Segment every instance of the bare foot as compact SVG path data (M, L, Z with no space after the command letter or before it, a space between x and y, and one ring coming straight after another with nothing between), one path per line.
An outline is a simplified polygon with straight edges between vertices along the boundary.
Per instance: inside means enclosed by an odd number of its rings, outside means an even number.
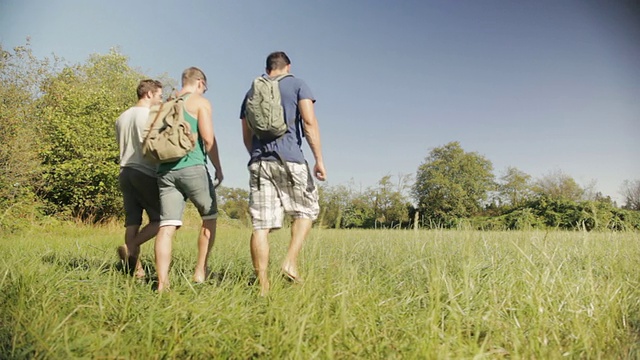
M260 295L262 297L266 297L268 294L270 289L270 285L268 282L265 284L261 283L260 286L261 286Z
M133 259L129 255L127 247L125 243L124 245L120 245L117 249L117 253L120 259L124 264L126 266L130 269L134 266L132 266ZM135 270L132 275L138 279L142 279L146 277L146 274L138 258L134 260L136 260L135 266Z
M260 296L265 298L268 294L270 289L270 284L268 278L267 272L266 271L262 271L262 272L258 271L256 275L257 275L258 280L260 287Z
M146 276L146 274L143 268L141 267L137 268L134 274L134 277L138 279L144 279Z
M169 292L170 290L170 288L169 283L164 283L158 282L157 288L157 292L160 293L165 292Z
M127 263L128 259L128 250L126 245L120 245L117 249L117 253L121 261L125 262L125 264Z
M210 269L206 268L207 269L201 270L196 269L194 273L193 280L196 283L204 283L209 277L211 273Z

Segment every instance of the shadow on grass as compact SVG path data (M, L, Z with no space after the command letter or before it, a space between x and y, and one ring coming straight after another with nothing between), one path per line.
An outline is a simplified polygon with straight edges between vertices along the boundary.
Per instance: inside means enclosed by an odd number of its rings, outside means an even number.
M50 252L41 257L43 263L59 267L70 272L82 272L95 271L100 274L106 274L114 271L119 273L128 277L134 277L135 267L128 264L121 260L111 261L102 260L94 258L86 258L75 256L71 254L59 254ZM248 286L252 286L258 281L252 271L241 269L236 271L224 267L214 270L209 269L205 280L202 284L206 284L219 286L224 283L243 283ZM137 282L149 284L153 292L157 290L158 283L155 269L155 265L152 261L140 260L145 273L144 277L136 278Z
M74 257L72 256L68 257L53 253L49 253L42 256L42 261L43 263L57 266L69 271L83 271L96 270L100 273L106 273L115 268L118 264L111 264L107 262L96 259L90 259L79 257Z

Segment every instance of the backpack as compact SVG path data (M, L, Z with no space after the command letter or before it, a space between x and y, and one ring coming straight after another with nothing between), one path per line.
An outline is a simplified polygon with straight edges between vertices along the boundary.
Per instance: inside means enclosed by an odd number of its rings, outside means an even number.
M188 94L181 95L183 96L168 100L164 103L157 105L151 107L147 124L144 131L144 140L142 146L143 155L149 159L157 163L164 163L177 161L193 150L195 146L196 137L192 134L190 124L184 119L184 106L186 98Z
M294 75L289 74L285 74L272 79L261 76L256 78L253 82L246 101L245 110L245 116L248 126L259 139L263 141L271 141L276 139L283 135L288 129L281 101L281 97L279 87L279 81L283 78Z

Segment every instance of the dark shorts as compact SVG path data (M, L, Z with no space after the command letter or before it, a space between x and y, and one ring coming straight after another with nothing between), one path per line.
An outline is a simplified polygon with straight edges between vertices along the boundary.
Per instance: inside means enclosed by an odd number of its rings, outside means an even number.
M162 211L161 216L160 226L182 226L182 216L187 198L194 204L203 220L209 220L216 219L218 213L216 199L215 188L208 172L204 165L196 165L176 170L172 170L159 176L158 183Z
M159 192L157 184L157 178L148 175L138 170L128 167L120 168L119 181L120 188L123 194L125 213L125 226L142 225L142 215L143 209L147 213L150 222L156 222L160 221L160 207Z

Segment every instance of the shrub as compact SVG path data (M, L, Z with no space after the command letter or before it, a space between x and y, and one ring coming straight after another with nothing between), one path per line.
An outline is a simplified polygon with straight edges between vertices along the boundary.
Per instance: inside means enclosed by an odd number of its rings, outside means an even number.
M100 221L122 215L122 205L118 185L118 149L115 140L115 121L120 113L136 102L135 90L138 82L143 76L128 66L126 57L113 50L108 55L93 55L86 64L66 67L59 73L49 78L43 86L44 94L40 100L41 113L45 121L41 131L43 168L46 185L38 194L47 202L49 212L70 215L79 219Z

